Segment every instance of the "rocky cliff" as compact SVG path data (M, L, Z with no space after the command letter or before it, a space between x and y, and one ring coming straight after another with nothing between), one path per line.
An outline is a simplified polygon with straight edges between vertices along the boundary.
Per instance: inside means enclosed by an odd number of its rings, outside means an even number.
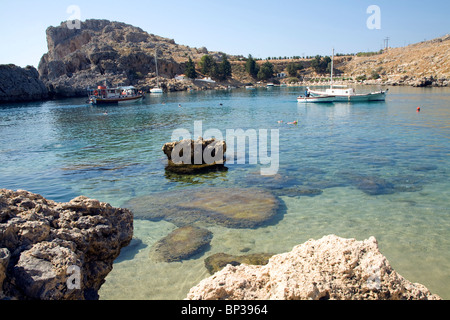
M30 101L46 99L48 96L48 92L46 87L43 82L39 78L39 73L35 68L30 66L25 68L23 68L10 64L12 65L0 65L0 103L5 102L11 102Z
M114 260L119 256L121 249L131 242L133 231L133 215L129 210L113 208L108 204L82 197L77 198L67 203L57 203L46 199L41 196L24 191L13 191L0 189L0 299L39 300L89 300L98 299L98 291L112 268Z
M372 237L364 241L357 241L353 239L344 239L331 234L319 240L311 240L294 248L291 252L274 256L270 259L268 264L263 266L245 265L229 265L211 277L202 281L199 285L191 289L187 298L193 300L417 300L440 300L439 296L433 294L423 285L409 282L395 271L384 256L379 251L376 239Z
M78 96L86 96L86 88L103 84L106 80L112 85L134 85L144 89L156 85L156 72L155 55L157 51L159 75L164 79L172 79L177 74L184 73L184 65L190 56L193 60L200 59L205 53L220 56L219 53L210 52L205 48L198 49L176 44L174 40L147 33L141 29L124 23L101 20L87 20L82 22L80 29L69 29L65 22L57 27L49 27L46 32L47 36L48 52L42 57L38 68L42 79L47 85L52 94L59 97Z

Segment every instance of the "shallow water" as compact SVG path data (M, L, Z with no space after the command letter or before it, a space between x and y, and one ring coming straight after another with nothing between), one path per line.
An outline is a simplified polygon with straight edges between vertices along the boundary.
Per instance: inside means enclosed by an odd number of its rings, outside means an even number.
M296 97L305 88L282 88L190 93L177 93L149 97L144 102L115 107L94 107L84 104L84 99L72 99L39 103L0 105L0 188L25 189L57 201L67 201L82 194L121 207L131 199L169 191L182 194L198 188L265 188L279 197L280 205L277 219L255 229L237 229L211 223L203 223L215 235L208 250L186 261L173 263L155 263L148 257L151 246L176 228L173 223L165 221L135 220L135 241L121 255L100 291L101 299L184 299L191 287L209 275L202 261L209 255L220 252L239 255L249 253L283 253L312 238L317 239L329 234L361 240L375 236L383 253L398 272L412 282L422 283L435 293L450 300L450 207L449 157L450 151L450 89L392 87L386 102L361 103L355 104L306 105L297 104ZM228 165L228 172L216 172L199 176L181 177L165 173L166 158L161 149L163 144L171 140L172 132L182 127L194 133L194 121L202 121L204 130L217 127L225 136L226 129L280 129L280 169L275 177L261 178L259 165ZM297 188L322 191L310 196L298 196ZM299 119L299 126L285 124ZM362 87L357 91L367 91L372 88ZM418 106L422 107L421 113L415 112Z

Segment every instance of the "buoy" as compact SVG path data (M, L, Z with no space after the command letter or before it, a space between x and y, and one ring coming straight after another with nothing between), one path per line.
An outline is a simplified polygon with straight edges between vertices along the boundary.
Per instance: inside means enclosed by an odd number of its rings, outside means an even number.
M421 110L421 108L419 106L417 109L417 112L420 112Z

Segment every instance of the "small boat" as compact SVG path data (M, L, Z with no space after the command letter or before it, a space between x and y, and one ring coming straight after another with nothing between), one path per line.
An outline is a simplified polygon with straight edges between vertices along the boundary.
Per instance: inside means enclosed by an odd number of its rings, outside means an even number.
M311 90L308 86L306 96L313 98L322 97L324 98L323 102L352 102L375 101L385 101L387 93L389 89L373 92L361 94L357 94L353 88L345 88L337 89L334 87L343 87L341 86L333 86L334 54L334 48L331 68L331 83L330 88L323 91L319 91Z
M330 103L335 102L336 97L334 96L327 96L323 95L325 96L299 96L296 100L300 103Z
M149 93L156 94L161 94L163 93L163 89L161 87L160 89L159 80L158 61L157 56L157 48L155 51L155 66L156 70L157 86L149 91L151 92Z
M133 86L128 86L113 88L109 88L105 86L98 86L98 89L88 89L89 101L92 105L115 104L127 102L132 102L141 100L144 98L144 94Z
M245 88L248 90L254 90L257 89L253 86L246 86Z
M324 92L311 90L308 87L308 93L315 97L327 97L334 96L334 102L352 102L373 101L385 101L387 93L389 89L387 89L384 91L373 92L362 94L357 94L353 88L337 89L332 87Z
M274 87L274 84L273 83L269 83L268 82L267 87Z

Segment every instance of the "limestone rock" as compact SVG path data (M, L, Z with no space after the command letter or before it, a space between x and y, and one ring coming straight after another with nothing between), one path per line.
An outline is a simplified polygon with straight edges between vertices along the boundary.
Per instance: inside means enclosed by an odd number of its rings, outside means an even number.
M201 136L198 140L184 140L167 143L163 146L162 150L168 159L168 166L166 167L166 171L182 174L195 174L221 170L226 170L224 164L226 160L226 142L213 139L204 140Z
M358 241L354 239L344 239L331 234L319 240L311 240L294 248L291 252L273 256L265 266L257 266L245 265L235 266L229 265L225 268L211 277L200 282L200 284L190 290L187 298L193 300L266 300L270 299L281 300L417 300L436 300L441 298L431 293L426 287L420 284L410 282L397 273L391 266L388 261L379 251L376 239L372 237L364 241Z
M29 101L42 100L48 98L48 91L45 85L39 78L39 73L35 68L30 66L23 68L13 65L0 65L0 103L5 102L12 102Z
M133 230L133 217L131 211L114 208L108 204L83 197L79 197L67 203L57 203L26 191L13 191L0 189L0 248L6 248L10 253L3 285L4 293L7 297L17 299L62 300L98 299L98 292L106 276L112 269L113 262L119 255L121 249L131 242ZM70 270L77 266L80 271L79 288L73 289L67 287L72 274ZM0 258L0 264L4 264L4 253ZM0 266L0 281L2 271Z
M192 256L199 253L209 245L213 236L211 232L205 229L192 226L186 226L177 229L167 236L159 241L152 247L150 255L152 258L158 261L169 262L175 262L188 259Z

